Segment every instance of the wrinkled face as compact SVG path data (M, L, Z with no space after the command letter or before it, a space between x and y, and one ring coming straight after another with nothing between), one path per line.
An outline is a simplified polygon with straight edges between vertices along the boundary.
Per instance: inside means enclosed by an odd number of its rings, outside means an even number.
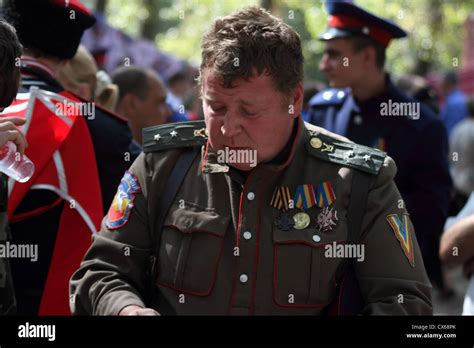
M202 91L203 107L210 144L215 151L222 153L226 148L238 155L239 150L241 154L248 153L247 157L242 156L239 158L250 158L255 153L257 163L267 162L274 158L285 146L291 135L293 122L301 111L301 105L300 98L288 97L289 103L296 104L289 107L283 95L274 88L271 76L264 74L252 77L247 81L242 79L234 81L232 88L223 88L219 78L209 69L204 69L202 76ZM226 161L225 162L240 170L251 170L255 164L241 161L236 157L236 162Z
M354 51L352 42L348 39L344 38L338 38L324 42L325 46L324 53L319 66L320 70L327 76L330 86L335 88L352 87L360 83L365 78L364 73L366 61L364 50L357 52Z

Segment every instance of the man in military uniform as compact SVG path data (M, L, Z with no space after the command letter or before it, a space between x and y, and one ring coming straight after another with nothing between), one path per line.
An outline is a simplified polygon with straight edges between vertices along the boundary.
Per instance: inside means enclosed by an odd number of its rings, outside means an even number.
M448 147L446 131L442 123L431 110L424 105L410 98L393 85L389 76L384 70L385 52L391 40L407 36L406 32L391 22L378 17L351 3L336 1L326 1L327 9L330 15L327 29L320 37L326 46L320 65L321 71L326 74L332 88L322 91L311 99L309 104L312 109L308 114L306 121L346 137L358 143L385 151L396 161L398 172L395 181L412 219L430 280L438 287L443 288L443 282L438 254L439 239L448 212L451 184L448 165Z
M3 12L14 25L25 51L21 58L22 85L19 92L27 95L34 86L40 90L57 94L64 93L64 89L55 78L59 70L75 54L84 31L95 23L95 18L79 0L64 1L48 0L9 0L4 2ZM54 282L56 277L49 277L52 269L66 269L64 259L53 263L53 255L58 251L70 255L74 254L75 250L64 251L61 243L66 240L58 236L62 225L71 221L64 217L65 208L78 202L75 196L66 200L56 190L43 187L29 190L18 206L12 214L11 224L12 236L17 244L37 244L41 257L34 263L24 259L14 259L11 263L19 314L36 315L43 309L43 314L67 314L57 308L52 313L50 304L41 306L48 282ZM90 206L99 209L108 209L123 174L132 162L125 159L129 156L132 160L139 155L132 150L132 137L126 121L86 101L93 106L93 113L88 115L74 114L86 122L85 130L76 145L82 147L75 155L75 163L82 162L85 171L92 167L98 174L100 182L88 177L82 170L68 171L68 158L61 159L57 152L65 147L56 148L50 159L58 170L62 172L61 189L71 197L74 187L80 186L82 191L88 191ZM45 152L54 139L42 139L39 143L30 144L32 150ZM91 137L93 148L92 154L85 151L84 142ZM68 230L70 238L75 233L73 225L62 229ZM45 128L52 126L57 116L53 114ZM99 186L98 198L92 191L92 187ZM50 292L52 301L59 298L58 294ZM37 175L43 170L35 162ZM33 134L36 127L29 127L28 132ZM62 308L69 309L68 299ZM55 135L58 139L62 131L57 130ZM65 113L71 114L70 109L65 108ZM67 280L64 285L67 289Z
M303 58L299 36L292 28L262 9L251 7L217 20L203 38L200 77L205 122L195 121L151 127L144 130L144 153L137 159L123 178L113 203L80 267L71 279L72 311L76 314L111 315L195 314L236 315L314 315L342 312L332 305L345 288L341 283L352 267L363 303L354 314L432 314L431 291L411 223L405 208L398 205L400 196L393 180L396 170L393 160L380 151L358 145L318 127L305 124L300 115L303 98Z

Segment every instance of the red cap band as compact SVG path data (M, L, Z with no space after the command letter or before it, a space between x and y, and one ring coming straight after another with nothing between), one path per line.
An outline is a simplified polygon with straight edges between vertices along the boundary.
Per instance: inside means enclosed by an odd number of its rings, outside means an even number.
M330 16L328 26L334 28L342 28L340 29L349 28L368 28L370 31L366 34L381 44L385 47L387 47L392 37L388 32L384 30L374 26L368 25L362 21L361 21L356 18L344 15L334 15Z
M51 3L65 8L69 8L73 10L81 12L86 15L90 16L94 16L93 15L87 7L79 0L50 0Z

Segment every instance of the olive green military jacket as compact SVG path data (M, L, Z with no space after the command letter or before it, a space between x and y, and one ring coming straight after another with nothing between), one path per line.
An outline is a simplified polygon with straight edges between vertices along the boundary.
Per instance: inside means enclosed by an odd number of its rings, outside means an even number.
M0 173L0 315L10 315L15 314L16 304L9 261L6 257L7 253L5 251L7 247L7 241L11 240L10 236L6 210L7 206L8 189L7 188L7 177Z
M413 228L393 179L396 173L395 163L382 152L354 144L321 128L306 124L299 118L287 161L279 164L258 164L246 178L218 159L218 155L206 144L205 129L187 124L172 124L144 131L145 151L133 164L124 178L114 201L80 267L70 281L73 314L116 315L127 305L152 306L161 314L208 315L319 315L334 300L341 277L340 265L351 258L365 304L360 314L371 315L432 315L431 286L425 271ZM201 150L191 166L164 221L160 239L156 229L157 206L169 176L184 146L201 145ZM352 188L352 175L357 169L373 175L368 193L366 209L360 233L355 243L348 244L347 210ZM147 290L152 282L157 295L153 305L147 302ZM154 250L158 250L155 275L150 271ZM345 244L354 249L344 249Z

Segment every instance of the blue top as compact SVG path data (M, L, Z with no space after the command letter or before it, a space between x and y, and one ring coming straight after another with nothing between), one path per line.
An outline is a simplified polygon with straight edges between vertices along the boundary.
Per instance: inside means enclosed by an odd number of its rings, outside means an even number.
M452 131L457 124L468 116L467 103L466 97L463 92L458 89L454 89L446 98L446 102L441 111L441 117L446 127L449 137Z

